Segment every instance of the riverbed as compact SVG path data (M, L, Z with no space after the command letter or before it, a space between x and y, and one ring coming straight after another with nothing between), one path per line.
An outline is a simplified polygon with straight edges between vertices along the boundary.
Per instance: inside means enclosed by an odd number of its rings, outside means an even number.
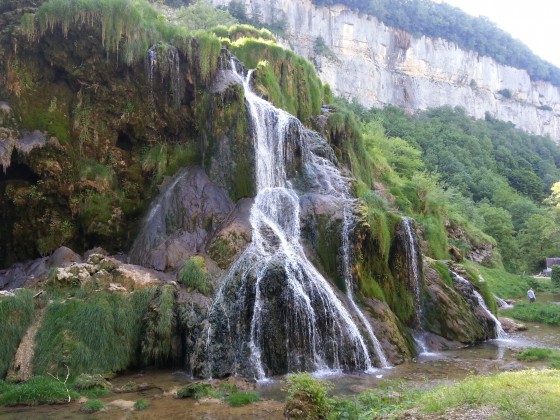
M81 402L73 402L66 405L0 408L0 418L12 420L31 419L169 419L265 419L270 420L283 418L284 401L286 395L284 378L280 377L256 384L256 391L263 400L243 407L232 408L225 402L215 399L206 399L199 401L174 398L175 391L193 381L187 372L174 370L149 370L121 375L111 380L116 389L130 383L149 385L142 391L117 394L113 393L99 399L107 406L106 411L90 415L80 412ZM402 381L411 387L427 388L460 380L471 374L487 374L522 369L529 367L537 368L546 367L545 363L535 362L531 363L517 361L516 355L526 347L544 347L560 349L560 328L543 324L525 322L529 330L510 334L506 340L491 340L468 347L440 352L420 354L414 361L386 369L379 369L370 373L321 372L315 375L335 384L335 395L352 395L373 388L387 381ZM129 407L138 399L143 399L150 405L145 411L134 411ZM540 297L550 302L560 301L560 295ZM507 311L503 311L501 316L507 316Z

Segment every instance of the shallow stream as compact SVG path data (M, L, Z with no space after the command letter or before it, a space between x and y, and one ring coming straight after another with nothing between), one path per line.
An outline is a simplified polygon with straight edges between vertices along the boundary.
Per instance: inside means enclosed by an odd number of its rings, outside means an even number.
M119 419L253 419L282 419L285 395L285 383L282 377L258 384L256 389L263 401L246 406L234 408L218 400L210 399L199 402L173 398L175 391L193 380L183 371L155 370L121 375L111 381L116 388L121 387L128 383L149 384L151 388L143 391L109 395L100 399L108 406L107 411L90 415L80 412L81 403L75 402L67 405L51 406L0 408L0 419L74 419L78 418ZM414 361L386 369L380 369L370 374L326 372L317 376L335 383L335 395L352 395L373 388L385 381L404 381L412 386L426 388L462 379L471 374L485 374L531 367L539 368L547 365L539 362L530 363L517 361L516 356L523 348L538 347L560 348L560 328L543 324L526 322L527 331L510 334L508 339L492 340L456 350L421 355ZM128 406L138 399L145 399L150 405L145 411L132 411ZM560 295L542 294L539 301L560 302ZM507 310L500 314L507 317Z

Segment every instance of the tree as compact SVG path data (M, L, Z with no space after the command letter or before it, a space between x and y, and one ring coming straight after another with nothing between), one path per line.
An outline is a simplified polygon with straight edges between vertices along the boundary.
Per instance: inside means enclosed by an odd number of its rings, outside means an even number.
M551 195L546 199L546 203L554 206L560 209L560 181L559 181L555 183L554 183L551 188Z
M208 0L196 0L188 6L181 8L178 13L178 20L186 26L190 30L206 30L220 25L231 26L238 23L237 19L231 15L229 11L215 8Z

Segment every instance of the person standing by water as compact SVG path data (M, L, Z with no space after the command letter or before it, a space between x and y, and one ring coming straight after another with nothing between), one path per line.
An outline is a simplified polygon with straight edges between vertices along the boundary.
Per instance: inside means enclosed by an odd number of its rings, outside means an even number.
M527 293L527 295L529 298L530 303L532 303L536 300L534 291L530 288Z

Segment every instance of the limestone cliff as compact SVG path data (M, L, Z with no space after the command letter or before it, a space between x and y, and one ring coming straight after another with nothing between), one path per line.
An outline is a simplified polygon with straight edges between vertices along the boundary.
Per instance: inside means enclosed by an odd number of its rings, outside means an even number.
M244 0L248 14L259 12L265 22L277 21L281 15L286 17L286 41L293 50L315 62L322 80L330 84L334 94L350 99L355 99L364 106L375 107L391 104L412 110L424 109L446 105L463 107L469 115L483 119L487 112L494 118L511 122L521 129L533 134L550 135L555 141L560 142L560 88L543 81L532 81L526 71L499 64L491 58L482 56L475 52L462 50L455 44L439 38L415 37L408 33L387 26L374 17L350 10L345 6L316 7L310 0ZM323 48L313 48L318 37L324 40ZM217 5L227 5L231 0L212 0Z

